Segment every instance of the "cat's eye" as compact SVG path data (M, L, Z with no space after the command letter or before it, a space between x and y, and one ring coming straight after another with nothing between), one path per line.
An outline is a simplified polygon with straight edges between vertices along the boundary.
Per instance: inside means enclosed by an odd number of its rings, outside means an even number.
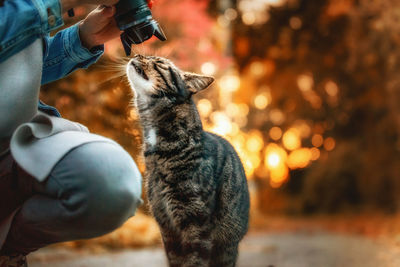
M134 67L136 71L138 74L142 74L143 70L137 66L135 64Z
M141 65L134 64L133 62L131 63L133 67L134 67L136 72L146 80L150 80L149 79Z

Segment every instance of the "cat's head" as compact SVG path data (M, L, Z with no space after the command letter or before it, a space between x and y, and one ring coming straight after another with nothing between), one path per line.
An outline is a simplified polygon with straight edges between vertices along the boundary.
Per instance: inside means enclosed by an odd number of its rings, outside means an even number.
M138 106L143 108L147 106L168 105L177 105L188 102L193 94L205 89L214 81L213 77L200 75L183 71L176 67L170 60L161 57L136 55L127 63L127 76L130 84L135 93L135 99Z

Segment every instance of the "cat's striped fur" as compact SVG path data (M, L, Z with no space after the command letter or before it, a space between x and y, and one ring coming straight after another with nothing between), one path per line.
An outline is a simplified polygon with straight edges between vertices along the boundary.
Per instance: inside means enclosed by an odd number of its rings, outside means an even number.
M128 63L127 72L130 83L135 92L135 101L143 128L145 141L144 152L146 167L146 180L147 192L151 210L161 229L163 240L170 266L191 266L195 267L208 266L222 267L235 265L238 253L238 244L248 230L249 208L249 197L247 183L243 167L239 158L231 145L224 139L214 134L203 131L201 121L191 95L206 88L213 82L214 78L184 72L175 67L173 63L163 58L137 55Z

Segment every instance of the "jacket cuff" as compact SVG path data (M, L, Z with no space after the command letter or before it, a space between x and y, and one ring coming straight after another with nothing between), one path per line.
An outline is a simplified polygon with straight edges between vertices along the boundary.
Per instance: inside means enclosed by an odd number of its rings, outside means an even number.
M39 13L41 21L42 29L43 33L47 33L58 28L64 24L62 17L62 13L61 6L59 0L32 0L35 6Z
M104 52L104 45L97 46L93 49L89 50L83 46L79 36L79 23L78 23L66 29L66 38L64 38L64 48L66 52L71 59L77 63L81 63L89 60L88 64L97 61L101 56Z

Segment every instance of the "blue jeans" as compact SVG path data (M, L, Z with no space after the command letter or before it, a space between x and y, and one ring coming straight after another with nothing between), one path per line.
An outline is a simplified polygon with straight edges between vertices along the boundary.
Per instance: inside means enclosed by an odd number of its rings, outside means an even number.
M53 243L81 239L91 238L99 236L114 230L134 214L137 207L141 202L141 176L134 162L127 152L120 147L113 144L101 142L91 142L78 147L68 153L56 165L49 176L44 182L40 183L17 166L10 154L0 157L0 204L0 220L16 207L21 206L13 221L5 243L2 249L2 253L19 253L26 254Z

